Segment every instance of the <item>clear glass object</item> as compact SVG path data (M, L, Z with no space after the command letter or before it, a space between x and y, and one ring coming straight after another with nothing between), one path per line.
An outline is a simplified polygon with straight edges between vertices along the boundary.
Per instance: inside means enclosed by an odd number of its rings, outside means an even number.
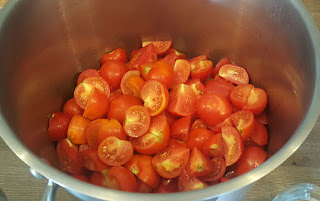
M287 189L275 197L272 201L320 201L320 187L317 186L312 184L306 183L300 183L302 184L298 184Z

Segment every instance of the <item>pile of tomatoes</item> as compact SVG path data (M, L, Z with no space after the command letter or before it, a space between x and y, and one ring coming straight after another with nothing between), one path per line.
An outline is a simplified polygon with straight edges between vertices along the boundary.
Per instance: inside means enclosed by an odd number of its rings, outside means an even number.
M268 134L265 126L267 119L264 111L267 104L267 95L265 91L250 84L247 71L243 68L233 64L226 58L221 59L215 67L205 54L186 60L186 55L172 48L172 41L149 41L143 43L141 48L132 52L128 63L126 52L120 48L102 57L100 70L87 69L79 75L73 97L63 105L63 111L53 113L49 121L48 134L50 140L57 143L57 153L64 169L78 179L100 186L124 191L165 193L187 191L201 189L245 173L258 166L266 160L268 154L262 149L268 143Z

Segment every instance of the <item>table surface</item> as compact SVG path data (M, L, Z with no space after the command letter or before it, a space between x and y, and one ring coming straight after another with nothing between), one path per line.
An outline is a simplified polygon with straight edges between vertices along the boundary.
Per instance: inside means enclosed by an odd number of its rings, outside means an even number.
M299 149L287 160L280 166L256 183L252 190L245 199L245 201L268 201L283 190L294 184L307 182L315 184L320 186L320 147L320 118L319 118L311 133ZM29 172L28 166L21 161L6 145L0 137L0 186L6 195L9 201L32 200L40 200L43 192L46 186L46 179L39 180L35 179ZM320 27L320 0L303 0L303 1L311 13L317 23L318 27ZM73 201L77 200L64 189L60 188L57 194L57 201ZM7 0L0 0L0 8L4 5Z

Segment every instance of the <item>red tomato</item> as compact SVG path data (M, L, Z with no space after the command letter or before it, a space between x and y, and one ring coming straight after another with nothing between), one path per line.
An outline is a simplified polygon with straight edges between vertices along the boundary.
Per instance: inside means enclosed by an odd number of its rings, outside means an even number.
M132 192L136 192L137 190L137 184L135 176L131 173L131 171L126 168L122 166L115 166L103 171L102 172L105 178L105 185L107 188L124 191Z
M109 102L110 102L117 98L118 97L119 97L124 94L122 92L119 88L118 90L113 90L110 94Z
M231 64L226 64L221 67L219 71L219 76L220 76L228 80L237 85L248 84L249 82L249 77L247 72L244 68Z
M190 155L189 161L186 167L187 173L192 177L201 177L210 174L214 169L213 162L198 149L195 147L194 147L191 152L191 157Z
M194 64L194 65L200 62L201 61L208 60L208 59L207 55L198 55L200 56L193 57L193 58L189 60L190 64Z
M88 182L89 184L89 178L86 176L82 174L77 174L79 175L72 175L72 177L79 180L84 182Z
M207 94L208 93L215 93L220 95L223 96L229 100L229 95L231 91L235 88L235 86L229 82L228 82L223 79L213 79L215 80L211 80L207 82L206 82L205 86Z
M147 80L141 90L140 95L141 98L144 102L144 106L148 109L150 116L155 116L163 112L166 108L168 104L169 98L169 94L167 89L164 85L159 82L155 80Z
M142 43L142 47L144 47L150 44L153 44L154 45L156 49L157 55L162 55L166 53L170 48L172 44L172 41L146 41Z
M215 158L211 159L213 166L213 171L209 174L200 178L203 181L207 182L211 182L218 181L224 174L226 170L226 166L223 157L213 157Z
M268 119L267 115L265 111L264 111L259 114L255 116L256 121L262 124L268 124Z
M145 107L138 105L134 106L131 106L126 112L125 120L124 121L123 126L126 133L129 137L139 137L146 133L148 131L150 123L150 116L147 109Z
M203 128L198 128L193 130L189 133L189 138L186 143L189 148L191 148L195 147L201 150L202 150L205 141L206 141L212 136L215 134L211 131Z
M145 81L144 79L139 76L132 76L129 78L128 79L126 83L127 88L132 92L134 96L139 97L140 97L140 93Z
M120 87L120 83L123 76L126 72L127 71L125 63L122 62L117 60L108 60L101 66L100 73L101 77L105 80L106 80L109 85L113 90L115 89L119 89Z
M170 93L170 100L168 106L168 111L175 115L180 116L188 116L194 114L195 112L196 97L191 87L187 85L183 84L180 84L173 88L173 89Z
M52 141L58 141L63 139L66 138L69 124L71 119L71 116L67 114L60 112L56 112L52 114L49 121L48 132L49 139Z
M108 137L113 136L117 137L119 139L123 140L127 140L127 137L124 131L122 125L117 121L118 120L112 119L108 121L102 124L102 125L98 131L97 136L97 143L99 143L99 144Z
M213 66L213 65L212 61L208 60L206 60L194 59L189 61L191 69L191 78L196 79L194 78L198 78L203 81L209 78L210 77Z
M127 56L125 50L121 48L118 48L112 51L113 52L108 53L101 58L100 63L101 67L106 61L111 60L116 60L120 61L124 63L127 61Z
M151 121L148 132L141 136L142 137L134 138L130 138L130 142L131 142L135 150L136 151L142 154L148 155L152 155L164 149L168 144L168 142L170 138L170 129L168 124L164 117L163 117L159 115L152 118L151 117Z
M83 73L82 71L78 77L77 81L77 85L81 84L86 78L93 77L100 77L100 75L98 71L94 69L86 69L88 70L84 70Z
M157 61L148 73L147 78L147 80L155 80L160 82L161 83L168 89L173 85L175 78L175 74L172 68L167 62L163 61Z
M78 105L83 109L85 109L86 106L88 101L92 95L94 90L94 89L98 89L101 93L104 93L109 99L110 95L110 89L108 84L104 79L95 77L90 77L88 78L87 78L80 84L75 88L74 93L74 97Z
M75 144L87 144L86 136L85 133L85 129L86 127L90 122L91 121L79 115L74 115L71 120L68 128L67 135L71 142Z
M73 174L80 174L84 172L84 169L81 163L80 156L79 158L78 146L74 144L68 139L66 138L67 139L60 140L57 145L57 154L60 161L64 169L69 172Z
M148 79L148 75L150 71L153 67L155 64L156 63L147 63L142 65L141 66L141 71L140 69L141 75L146 81Z
M161 117L162 116L166 119L169 126L171 126L178 118L178 117L172 114L166 110L165 111L161 113Z
M175 121L171 126L171 133L170 131L171 138L178 139L182 141L187 141L187 140L189 136L190 127L191 121L191 116L185 116L187 117L183 117Z
M92 148L96 148L98 147L100 142L98 140L98 132L102 125L108 121L107 119L98 119L91 122L86 126L85 130L85 134L87 141L87 142Z
M232 121L235 127L239 132L240 133L243 140L248 139L246 138L250 137L254 130L255 124L255 120L254 116L252 112L248 110L240 110L240 111L233 113L231 116Z
M173 48L170 48L166 54L163 56L165 57L160 60L165 61L168 63L173 67L175 64L176 60L181 59L186 59L186 55L178 51Z
M100 172L93 172L93 173L90 178L90 182L91 184L103 187L105 187L105 180L104 175Z
M207 126L205 122L201 119L198 119L194 121L191 126L191 130L198 128L202 128L207 129Z
M173 147L171 148L178 147L182 147L187 148L187 144L185 142L175 139L170 139L168 145L168 147Z
M206 88L205 87L201 81L201 80L197 78L198 79L192 79L187 81L186 84L190 86L192 89L197 98L197 99L206 92Z
M130 142L125 140L121 140L114 136L110 136L104 140L99 144L98 151L98 155L101 160L101 161L110 166L115 166L122 165L129 161L133 154L133 148Z
M224 156L226 164L226 166L228 166L232 165L237 162L240 158L243 152L243 143L239 132L235 128L227 126L224 126L220 129L222 129L222 134L224 150Z
M254 130L250 138L251 138L253 142L254 141L257 145L262 146L266 145L268 142L268 134L266 129L264 125L256 121L255 123Z
M230 99L232 104L238 109L242 109L243 107L247 102L249 96L251 92L254 87L254 86L250 84L245 84L247 85L241 85L234 88L230 93Z
M232 63L228 60L229 59L225 57L221 59L216 65L213 69L211 75L212 79L213 78L220 73L219 72L219 71L222 66L227 64L231 64Z
M160 178L160 177L152 164L152 156L142 155L138 154L134 154L130 160L125 164L126 169L127 168L135 175L141 180L149 186L155 189L159 186Z
M230 126L234 127L233 121L232 120L230 115L229 117L224 120L224 121L212 126L208 126L208 129L214 132L215 133L221 133L221 127L224 126Z
M82 116L90 120L93 120L104 117L108 110L109 105L109 101L107 96L96 89L94 89L94 91L91 97L88 99L86 107Z
M173 70L174 72L174 80L173 87L178 85L180 84L184 84L188 79L190 75L190 69L191 69L190 65L188 61L184 59L179 59L175 62Z
M136 178L137 184L137 192L142 193L150 193L154 190L152 188L138 178Z
M237 175L241 175L257 167L263 163L266 159L267 158L267 154L264 150L259 147L255 146L250 146L252 147L246 147L242 156L238 162L236 164L236 171Z
M91 148L81 151L79 151L80 157L82 161L84 167L88 169L88 170L95 171L101 171L107 169L109 166L104 163L99 159L98 154L96 149Z
M178 180L177 178L169 179L162 178L162 179L159 186L154 193L170 193L177 192L178 190Z
M127 109L134 105L142 105L140 100L134 96L130 95L123 95L119 97L110 102L109 107L108 116L107 114L108 119L115 119L120 122L124 122L123 121L125 117L125 113Z
M157 54L155 46L152 44L150 44L146 46L141 48L133 54L132 53L132 57L130 60L127 64L127 66L128 70L140 70L141 65L147 63L152 63L157 61Z
M82 115L84 110L77 105L79 104L77 104L75 99L73 98L70 99L64 104L63 109L63 113L67 114L71 116L78 115Z
M178 177L185 168L187 165L189 158L190 154L190 150L189 148L179 147L169 147L164 150L160 152L157 153L152 159L152 163L156 170L159 174L161 176L168 179Z
M210 157L216 157L223 156L224 153L223 148L223 144L222 137L221 133L219 133L211 136L204 142L202 150L204 154L205 154Z
M136 70L132 70L127 72L123 75L123 76L121 80L121 90L123 94L127 94L134 95L134 93L131 89L131 88L128 87L127 82L129 79L130 78L134 76L140 76L140 71Z
M180 176L179 177L178 184L178 188L179 192L182 192L196 190L202 189L208 187L208 185L204 182L200 180L201 179L194 177L190 177L192 176L188 175L186 170L183 170Z
M208 93L203 95L198 99L196 106L196 109L197 113L200 117L203 120L209 125L214 125L219 123L223 121L229 116L231 115L232 111L232 107L231 105L225 97L216 94L212 94Z

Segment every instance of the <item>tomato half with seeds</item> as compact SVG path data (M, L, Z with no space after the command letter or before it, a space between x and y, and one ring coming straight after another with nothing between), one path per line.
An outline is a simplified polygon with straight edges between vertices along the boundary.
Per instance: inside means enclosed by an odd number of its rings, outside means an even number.
M170 137L170 129L168 124L165 118L164 117L159 115L151 118L151 121L149 129L145 134L137 138L130 138L130 142L131 142L136 152L147 155L152 155L164 149L168 144Z
M90 120L93 120L104 117L108 110L109 105L109 101L107 96L103 93L96 89L94 89L94 91L92 95L87 102L87 104L83 114L83 118L84 117Z
M189 136L190 127L191 121L191 116L185 116L187 117L183 117L175 121L171 126L171 133L170 131L171 138L177 139L183 141L187 141L187 140Z
M83 73L82 71L78 77L77 81L77 85L81 84L86 78L93 77L100 77L100 75L98 71L94 69L87 69L83 71Z
M230 116L235 127L239 132L241 136L242 139L244 140L251 136L254 130L255 124L255 120L254 115L251 111L247 110L241 110L234 113Z
M174 66L176 61L179 59L186 59L186 55L178 51L173 48L170 48L166 54L165 54L163 59L160 60L165 61L168 63L173 67Z
M190 62L191 70L191 78L196 79L194 78L198 78L203 81L209 78L210 77L213 65L212 61L208 60L202 60L204 61L200 61Z
M162 55L166 53L170 48L172 44L172 41L146 41L142 43L142 47L144 47L150 44L153 44L155 47L157 54L158 55Z
M168 179L178 177L185 168L188 162L190 154L190 150L189 148L179 147L169 147L164 150L160 152L157 153L152 159L152 163L156 170L159 174L161 176Z
M242 109L243 107L247 102L247 101L252 89L254 88L254 86L250 84L245 84L247 85L241 85L234 88L230 93L230 99L232 104L238 109Z
M123 127L126 133L129 137L139 137L146 133L148 131L150 123L150 116L148 110L143 106L137 105L135 106L131 106L126 112L125 121L124 119Z
M123 76L126 73L127 69L125 63L122 62L117 60L108 60L101 66L100 70L100 74L103 79L106 80L109 85L113 90L115 89L119 89L120 87L120 83Z
M136 192L137 190L137 184L135 176L133 175L131 171L126 168L122 166L114 166L116 167L112 167L101 172L104 176L105 180L105 187L112 189L131 192Z
M209 174L200 178L203 181L207 182L211 182L218 181L224 175L226 171L226 167L225 162L223 158L224 157L215 157L211 159L213 166L213 171Z
M216 65L213 69L211 75L212 79L213 78L220 73L219 72L219 71L222 66L227 64L231 64L231 63L227 57L225 57L221 59Z
M92 121L87 125L85 129L85 133L87 141L88 144L93 148L97 148L99 146L100 142L98 140L98 132L102 125L108 121L107 119L97 119L93 121Z
M132 76L129 78L128 79L126 83L127 88L132 92L134 96L139 97L140 97L140 93L145 81L144 79L139 76Z
M81 151L79 151L80 157L84 167L88 169L88 170L95 171L101 171L107 169L109 166L101 161L99 157L96 149L91 148Z
M188 79L190 75L190 69L191 69L190 65L188 61L184 59L177 59L175 63L173 68L174 74L174 80L173 87L180 84L184 84Z
M189 176L186 170L183 170L180 176L179 175L178 184L178 191L181 192L189 191L198 190L208 187L208 184L207 184L200 179L196 177Z
M71 120L68 128L67 135L71 142L75 144L86 144L87 142L85 131L86 126L90 123L90 120L87 119L82 116L78 115L74 115Z
M127 61L127 56L125 50L122 48L118 48L116 49L111 52L106 54L101 58L100 63L101 67L106 61L111 60L116 60L120 61L124 63Z
M240 158L242 156L243 150L244 149L243 142L241 138L240 133L233 127L228 126L224 126L220 129L222 129L222 134L224 150L224 159L225 157L226 166L230 166L237 162Z
M71 116L78 115L82 115L84 110L78 106L78 105L75 99L73 98L70 99L64 104L63 109L63 113L67 114Z
M127 140L127 137L120 122L114 119L110 119L110 120L102 124L98 131L97 136L97 141L99 144L108 137L113 136L117 137L119 139L123 140Z
M143 47L131 54L132 55L130 60L127 64L128 71L129 70L140 70L141 65L147 63L152 63L157 61L157 52L155 46L152 44L148 44L147 46Z
M140 76L140 71L136 70L130 70L132 71L127 71L123 76L121 80L121 85L120 83L121 90L123 94L127 94L134 95L134 93L131 88L128 87L127 83L130 78L136 76Z
M142 181L154 189L155 189L159 186L160 178L159 174L157 172L152 164L152 156L142 155L138 154L134 154L131 158L124 166L127 168Z
M155 80L160 82L161 83L168 89L173 85L175 78L174 70L172 68L167 62L163 61L157 61L148 73L147 78L147 80Z
M222 138L221 132L217 134L212 135L204 142L202 152L203 150L203 153L210 157L216 157L223 156L224 154L224 150Z
M201 177L210 174L214 169L213 163L212 162L209 157L204 155L200 150L195 147L194 147L191 152L191 157L190 155L189 161L186 167L186 168L188 175L192 176L193 177Z
M191 148L195 147L201 150L203 149L203 146L205 142L206 141L212 136L215 134L211 131L203 128L196 128L198 129L194 129L189 133L189 137L187 141L187 143L186 141L188 147Z
M257 145L262 146L266 145L268 142L268 133L264 125L259 122L256 121L255 123L254 130L250 138L253 139L251 140L257 144Z
M246 70L243 68L242 67L231 64L226 64L221 67L219 71L219 76L220 76L228 80L237 85L248 84L249 82L249 76Z
M168 104L169 100L169 94L167 89L164 85L159 82L155 80L149 80L144 83L144 85L141 90L140 95L141 98L144 102L144 106L148 109L150 116L155 116L162 113L166 108Z
M72 116L69 115L61 112L56 112L52 114L49 121L48 132L49 139L52 141L58 141L63 139L67 137L67 133L70 121Z
M99 145L98 150L98 155L101 161L110 166L117 166L122 165L129 161L133 154L133 148L130 142L125 140L121 140L114 136L111 136L102 141Z

